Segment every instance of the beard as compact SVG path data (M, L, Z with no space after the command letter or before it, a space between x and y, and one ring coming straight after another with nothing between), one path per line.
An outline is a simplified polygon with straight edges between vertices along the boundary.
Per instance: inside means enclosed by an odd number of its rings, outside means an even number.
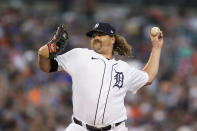
M91 48L97 52L99 53L102 47L102 41L101 41L97 39L96 39L92 41L91 42Z

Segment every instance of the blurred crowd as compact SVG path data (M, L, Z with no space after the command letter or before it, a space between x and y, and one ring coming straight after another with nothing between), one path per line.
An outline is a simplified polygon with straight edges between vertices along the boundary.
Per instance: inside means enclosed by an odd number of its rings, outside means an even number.
M153 26L159 26L164 34L164 45L161 58L159 73L157 78L150 86L140 89L137 94L127 94L125 103L128 115L128 120L126 123L130 131L197 131L197 31L197 10L194 8L163 6L147 6L143 5L136 7L125 4L104 4L100 3L95 0L65 1L58 0L54 2L46 2L38 7L34 2L25 3L21 2L12 4L4 8L0 8L0 131L63 131L71 121L72 109L72 80L70 76L64 72L52 73L44 73L39 69L37 59L37 52L40 47L48 42L59 24L65 24L69 34L69 45L68 50L73 48L80 47L89 48L89 40L84 34L98 21L108 22L116 27L118 33L126 38L133 48L132 57L123 59L133 66L140 69L144 66L148 59L151 51L151 45L148 34L149 28Z

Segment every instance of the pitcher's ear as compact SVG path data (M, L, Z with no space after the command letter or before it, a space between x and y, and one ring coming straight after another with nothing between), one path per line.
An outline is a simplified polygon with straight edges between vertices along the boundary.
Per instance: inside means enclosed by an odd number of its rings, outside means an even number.
M113 42L114 45L116 40L115 36L111 36L111 38Z

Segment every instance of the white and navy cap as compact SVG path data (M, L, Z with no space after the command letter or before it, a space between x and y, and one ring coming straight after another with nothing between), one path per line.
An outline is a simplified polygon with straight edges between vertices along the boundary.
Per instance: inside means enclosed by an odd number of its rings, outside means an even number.
M99 32L109 35L115 35L116 32L114 27L112 27L109 23L105 23L99 22L101 23L96 23L92 30L86 33L86 34L88 37L92 37L93 33L98 32Z

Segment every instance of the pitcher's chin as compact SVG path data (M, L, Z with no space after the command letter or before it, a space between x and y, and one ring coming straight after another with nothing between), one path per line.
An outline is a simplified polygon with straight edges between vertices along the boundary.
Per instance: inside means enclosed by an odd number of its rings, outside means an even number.
M102 46L102 44L97 42L98 43L94 43L92 48L96 51L97 51L101 50Z

